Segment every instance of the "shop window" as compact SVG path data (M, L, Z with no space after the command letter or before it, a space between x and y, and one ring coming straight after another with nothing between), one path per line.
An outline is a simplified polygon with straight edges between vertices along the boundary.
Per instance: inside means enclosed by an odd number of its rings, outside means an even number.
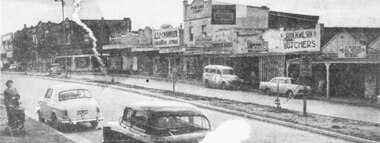
M194 28L190 26L189 29L189 41L193 41L193 37L194 39L193 35L193 31L191 30Z
M206 25L202 25L201 28L203 38L207 36L207 34L205 30L206 29Z

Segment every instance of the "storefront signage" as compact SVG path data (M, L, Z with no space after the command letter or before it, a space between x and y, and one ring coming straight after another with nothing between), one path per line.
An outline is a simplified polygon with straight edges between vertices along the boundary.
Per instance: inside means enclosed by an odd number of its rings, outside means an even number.
M230 30L221 30L216 32L215 32L213 40L215 42L220 42L227 43L232 42L232 31Z
M231 48L232 46L232 42L228 42L230 43L212 43L212 47L213 49L218 48Z
M212 37L210 36L199 35L198 37L197 35L195 40L198 42L211 42L212 41Z
M212 5L212 11L211 24L236 24L236 6L234 5Z
M247 49L249 53L255 52L259 52L268 51L268 48L266 43L261 42L257 43L249 41L247 43Z
M153 46L156 47L166 47L175 46L179 46L179 29L177 28L169 28L171 29L166 29L154 30L153 33Z
M344 46L339 48L338 53L338 58L365 58L366 56L366 46L362 46L360 45L358 46Z
M284 48L285 50L294 51L300 51L304 50L308 51L316 49L319 50L317 38L318 38L316 30L299 30L295 31L285 31L283 36L285 36L284 39Z
M311 29L295 30L290 31L276 30L269 30L263 33L263 37L264 41L267 41L268 43L269 52L288 53L297 52L319 52L321 51L320 42L321 39L319 27L315 29Z

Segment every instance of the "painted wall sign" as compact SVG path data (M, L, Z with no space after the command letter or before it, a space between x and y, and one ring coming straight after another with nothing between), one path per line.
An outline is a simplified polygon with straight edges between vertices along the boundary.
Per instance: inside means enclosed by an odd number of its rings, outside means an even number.
M221 30L214 32L213 37L213 42L217 42L221 43L219 42L227 43L232 42L232 30Z
M204 4L198 4L200 5L196 5L190 6L191 13L194 14L201 13L204 9L205 8Z
M236 5L212 5L212 11L211 24L236 24Z
M320 43L321 38L320 34L320 30L321 29L317 28L315 29L293 30L294 31L273 30L269 30L263 33L263 40L268 42L268 46L269 52L289 53L294 52L317 52L321 50Z
M317 32L314 30L299 30L295 31L285 31L283 35L284 43L284 49L287 50L293 51L296 50L307 50L308 52L308 49L317 49L318 44L317 41Z
M256 52L261 52L268 51L267 42L257 42L247 41L247 49L249 53Z
M153 33L153 46L156 47L166 47L175 46L179 46L179 29L177 28L169 28L171 29L166 29L154 30Z
M366 58L366 46L363 46L360 45L356 46L344 46L339 48L338 53L338 58Z

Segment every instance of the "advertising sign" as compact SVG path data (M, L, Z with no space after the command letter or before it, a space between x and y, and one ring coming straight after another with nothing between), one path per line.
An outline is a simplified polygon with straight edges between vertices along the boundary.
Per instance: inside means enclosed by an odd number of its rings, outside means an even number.
M268 51L267 42L257 42L247 41L247 49L249 53L255 52L259 52Z
M317 52L321 51L320 43L321 39L320 32L318 28L314 29L310 29L296 30L289 31L277 30L269 30L265 32L264 31L263 37L264 41L267 41L268 43L269 52L290 53L295 52Z
M166 47L175 46L179 46L180 42L179 39L179 29L177 28L169 28L171 29L166 29L154 30L153 33L153 46L156 47Z
M236 24L236 6L234 5L212 5L212 11L211 24L232 24L232 25Z
M338 53L338 58L366 58L366 46L362 46L361 45L357 46L344 46L339 48Z
M317 35L317 31L313 29L308 29L310 30L304 30L288 31L284 31L283 35L282 33L284 45L284 51L288 52L305 51L320 51L320 46L319 42L320 40L320 36Z

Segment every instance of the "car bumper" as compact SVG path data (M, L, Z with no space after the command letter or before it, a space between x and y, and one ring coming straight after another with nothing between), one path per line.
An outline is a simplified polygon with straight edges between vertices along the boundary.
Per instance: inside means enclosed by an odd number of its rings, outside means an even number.
M85 122L98 121L102 121L103 119L103 117L96 117L98 118L83 119L79 120L75 120L67 119L61 120L61 123L69 124L73 124Z

